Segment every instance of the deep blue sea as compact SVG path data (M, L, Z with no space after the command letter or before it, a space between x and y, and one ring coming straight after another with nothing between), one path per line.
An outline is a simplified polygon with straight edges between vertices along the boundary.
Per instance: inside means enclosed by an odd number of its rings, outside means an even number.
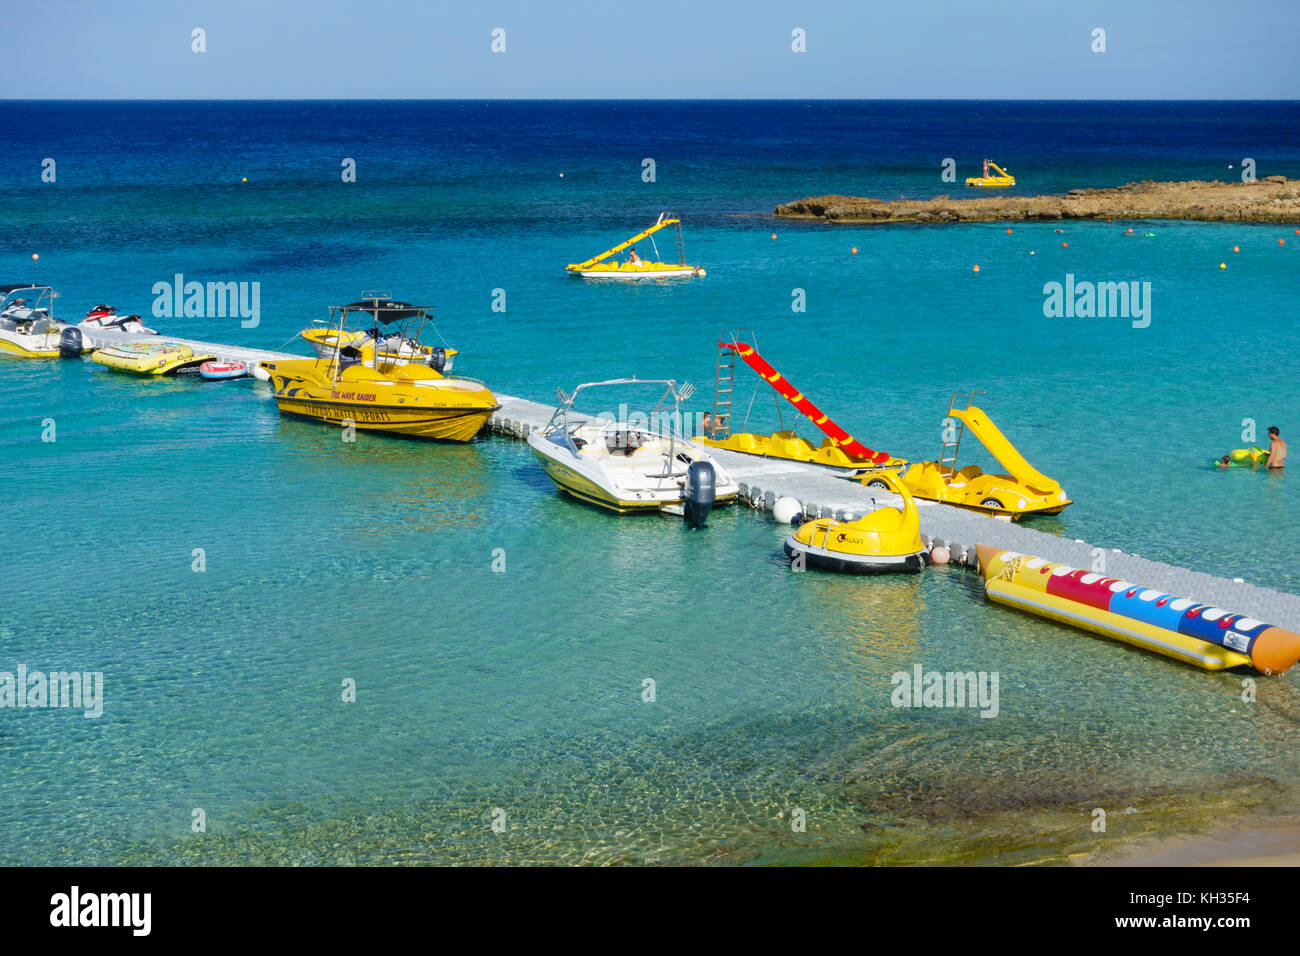
M1300 678L1260 679L1257 702L1243 703L1240 674L1210 674L984 603L974 576L942 568L903 580L789 574L780 528L765 512L729 508L696 535L668 518L616 519L560 497L522 443L496 437L457 447L358 435L280 418L263 384L134 379L88 362L0 360L0 567L0 668L103 671L105 713L0 709L0 863L584 863L1037 862L1103 858L1128 840L1293 814L1300 791ZM63 319L106 301L175 336L301 351L295 333L367 289L430 305L462 372L503 393L546 402L557 386L633 374L696 382L695 411L711 407L716 331L746 327L775 366L866 444L918 461L936 456L949 395L970 390L1032 464L1063 483L1077 503L1041 529L1288 591L1299 591L1300 487L1292 476L1208 467L1253 427L1297 435L1299 225L1145 222L877 227L777 221L774 205L808 195L959 196L986 156L1016 175L1022 195L1151 179L1237 179L1247 157L1258 174L1300 178L1300 103L1086 102L18 102L0 102L0 281L52 284ZM706 279L621 286L574 281L563 269L642 229L665 210L681 216L688 258L708 268ZM1001 713L893 708L890 675L913 667L1000 673ZM185 279L260 283L261 320L152 318L153 285ZM1045 318L1043 285L1075 280L1151 283L1151 321ZM776 427L775 404L764 386L753 405L753 430ZM1095 807L1111 813L1106 835L1090 828ZM941 180L944 159L955 159L957 183Z

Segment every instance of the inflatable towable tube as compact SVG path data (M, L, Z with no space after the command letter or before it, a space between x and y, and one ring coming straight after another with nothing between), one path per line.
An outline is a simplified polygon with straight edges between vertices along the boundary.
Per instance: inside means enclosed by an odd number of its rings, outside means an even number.
M1210 670L1249 666L1264 674L1281 674L1300 660L1300 634L1210 605L1176 597L1116 578L981 544L976 545L988 599L1106 636Z

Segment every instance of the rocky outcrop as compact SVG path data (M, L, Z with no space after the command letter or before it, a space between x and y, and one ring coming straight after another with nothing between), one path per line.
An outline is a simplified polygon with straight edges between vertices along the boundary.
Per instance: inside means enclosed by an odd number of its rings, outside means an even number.
M777 206L774 213L779 217L859 224L1109 219L1178 219L1211 221L1300 222L1300 181L1271 175L1251 183L1208 181L1166 182L1143 181L1112 188L1071 190L1064 196L1022 196L990 194L981 190L970 198L953 199L947 194L927 200L885 200L837 195L810 197Z

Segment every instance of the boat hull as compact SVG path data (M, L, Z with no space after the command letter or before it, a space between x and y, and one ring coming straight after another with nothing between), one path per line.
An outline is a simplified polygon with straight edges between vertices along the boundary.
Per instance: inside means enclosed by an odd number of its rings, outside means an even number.
M444 441L467 442L474 438L500 406L486 387L469 379L447 379L427 367L416 365L396 366L392 375L385 376L366 369L347 369L336 383L324 376L318 363L304 360L260 364L269 374L277 406L283 415L367 431Z
M926 554L924 550L898 555L876 554L851 554L803 544L792 535L786 538L783 549L786 555L793 560L798 555L802 555L807 566L819 569L841 573L863 574L914 573L920 572L926 566Z
M624 268L620 267L604 268L593 268L581 270L570 270L571 275L589 279L601 279L625 281L637 281L651 279L682 278L704 276L706 271L699 267L666 266L661 268Z
M425 439L460 442L469 442L481 431L497 407L469 411L452 407L362 404L328 401L309 396L284 397L277 394L275 399L281 414L341 426L353 425L358 430L404 435Z
M554 445L536 431L529 435L528 441L531 449L546 473L558 489L583 502L620 515L663 512L667 509L680 508L685 502L683 487L675 481L666 482L659 488L635 490L636 498L626 492L622 493L610 487L597 465L584 462L585 471L573 464L568 464L558 458L569 454L562 446ZM718 482L713 507L733 504L739 493L739 487L729 478ZM716 470L718 465L710 460Z
M56 358L60 357L59 340L60 333L45 333L37 335L23 335L16 333L0 332L0 353L14 357L35 359L40 358Z

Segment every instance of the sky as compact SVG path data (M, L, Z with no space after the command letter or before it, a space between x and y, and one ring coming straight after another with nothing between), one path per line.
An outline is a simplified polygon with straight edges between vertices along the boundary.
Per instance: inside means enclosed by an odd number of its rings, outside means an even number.
M18 0L4 0L8 54L0 79L0 99L450 98L1109 99L1300 99L1300 0L1106 0L1100 3L1077 0L893 0L461 0L38 0L17 10ZM493 30L504 30L504 52L493 52ZM794 30L803 30L805 52L792 50ZM1094 52L1096 29L1104 30L1105 52ZM202 29L205 52L193 51L195 29Z

